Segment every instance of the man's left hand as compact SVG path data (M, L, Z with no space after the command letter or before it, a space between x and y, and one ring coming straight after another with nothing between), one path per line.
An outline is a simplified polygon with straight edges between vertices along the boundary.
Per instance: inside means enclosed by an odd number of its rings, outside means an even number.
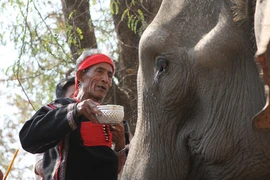
M125 146L125 142L124 129L124 125L121 121L121 123L114 125L110 125L110 127L113 137L113 139L112 139L115 144L115 151L118 151L124 148Z

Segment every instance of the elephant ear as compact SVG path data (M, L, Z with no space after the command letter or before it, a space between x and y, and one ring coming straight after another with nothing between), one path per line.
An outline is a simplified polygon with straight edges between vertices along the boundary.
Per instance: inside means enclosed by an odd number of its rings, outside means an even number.
M270 131L270 111L269 100L270 72L270 68L269 70L270 64L270 0L257 0L255 15L255 23L254 21L255 29L255 34L257 47L257 51L255 56L257 60L260 64L263 72L263 78L265 82L266 85L268 86L266 94L267 94L267 101L265 106L261 112L260 112L254 117L253 122L253 126L256 130L263 131Z
M257 51L256 55L257 57L266 53L267 52L269 53L270 32L270 0L258 0L256 5L255 18L255 23L254 21L255 28L255 32L257 47ZM270 57L268 57L268 61L269 59Z

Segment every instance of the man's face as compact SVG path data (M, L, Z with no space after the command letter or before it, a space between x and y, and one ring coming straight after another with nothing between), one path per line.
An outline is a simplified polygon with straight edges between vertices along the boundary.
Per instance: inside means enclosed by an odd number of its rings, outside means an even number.
M106 95L109 89L112 85L113 70L110 64L106 63L100 63L91 67L82 75L82 79L80 83L82 87L84 94L84 98L90 98L96 101L101 101Z
M67 98L72 98L75 91L75 84L71 85L67 88L67 90L65 96Z

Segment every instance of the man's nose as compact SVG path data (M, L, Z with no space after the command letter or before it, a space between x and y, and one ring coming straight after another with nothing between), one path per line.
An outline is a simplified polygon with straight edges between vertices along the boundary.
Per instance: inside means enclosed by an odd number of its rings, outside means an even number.
M107 75L103 75L102 78L102 82L108 83L109 81L109 76Z

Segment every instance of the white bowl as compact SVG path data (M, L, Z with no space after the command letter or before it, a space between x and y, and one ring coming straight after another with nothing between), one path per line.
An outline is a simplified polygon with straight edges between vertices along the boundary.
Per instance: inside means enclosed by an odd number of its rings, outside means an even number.
M96 115L98 121L102 124L117 124L123 121L124 115L124 107L119 105L100 105L96 107L101 111L103 115L102 116Z

